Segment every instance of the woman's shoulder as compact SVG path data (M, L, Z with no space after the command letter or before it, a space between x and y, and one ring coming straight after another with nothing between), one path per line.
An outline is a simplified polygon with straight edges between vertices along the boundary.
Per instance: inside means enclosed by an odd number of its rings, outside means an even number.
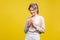
M39 15L40 18L45 18L43 16Z
M44 20L44 16L40 16L38 17L42 20Z

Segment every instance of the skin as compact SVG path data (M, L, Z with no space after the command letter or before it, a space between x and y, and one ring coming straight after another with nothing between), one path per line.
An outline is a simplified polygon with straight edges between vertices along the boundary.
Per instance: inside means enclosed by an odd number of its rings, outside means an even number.
M30 11L31 15L32 13L32 17L36 16L37 15L37 11L39 10L35 9L34 10L31 6Z

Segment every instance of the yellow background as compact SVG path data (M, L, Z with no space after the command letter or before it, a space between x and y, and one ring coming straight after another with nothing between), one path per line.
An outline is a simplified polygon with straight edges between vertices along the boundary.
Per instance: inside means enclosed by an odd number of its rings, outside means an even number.
M41 40L60 40L60 1L58 0L0 0L0 40L24 40L25 36L26 36L24 32L25 22L26 24L26 19L31 16L30 11L29 13L28 8L29 4L34 2L38 3L39 7L39 15L44 16L45 21L46 25L46 32L43 34L41 34Z

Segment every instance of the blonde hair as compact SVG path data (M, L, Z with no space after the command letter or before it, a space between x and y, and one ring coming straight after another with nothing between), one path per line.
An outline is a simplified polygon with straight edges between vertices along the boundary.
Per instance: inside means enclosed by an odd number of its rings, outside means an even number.
M39 11L38 6L38 4L36 3L31 3L29 6L28 10L30 10L31 6L33 9L37 9L37 15Z

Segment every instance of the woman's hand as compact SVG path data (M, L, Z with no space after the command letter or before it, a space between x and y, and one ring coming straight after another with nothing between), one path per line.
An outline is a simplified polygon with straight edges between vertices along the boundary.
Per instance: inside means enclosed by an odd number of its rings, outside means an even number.
M29 22L31 26L32 25L36 30L37 28L36 29L37 25L31 18Z
M31 18L29 21L29 25L32 25L34 27L35 24L33 20Z
M33 22L33 21L31 18L28 22L30 26Z
M29 23L29 27L31 24L36 30L36 25L32 19L30 19L28 23Z

